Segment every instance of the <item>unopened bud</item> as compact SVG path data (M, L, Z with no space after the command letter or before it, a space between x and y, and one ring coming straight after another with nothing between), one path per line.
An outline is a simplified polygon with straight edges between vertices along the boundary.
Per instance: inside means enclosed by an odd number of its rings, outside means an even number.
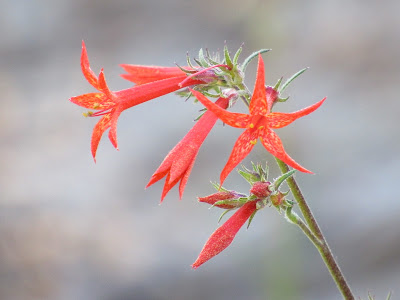
M278 192L270 196L271 203L275 206L277 207L281 205L285 199L285 194L279 191Z
M237 199L246 197L246 195L239 194L234 191L221 191L205 197L198 197L198 201L201 202L207 203L214 206L225 209L232 209L244 205Z
M269 186L272 184L269 182L263 182L259 181L254 183L250 191L250 193L254 195L259 198L265 198L269 196L270 196L271 192L269 188Z

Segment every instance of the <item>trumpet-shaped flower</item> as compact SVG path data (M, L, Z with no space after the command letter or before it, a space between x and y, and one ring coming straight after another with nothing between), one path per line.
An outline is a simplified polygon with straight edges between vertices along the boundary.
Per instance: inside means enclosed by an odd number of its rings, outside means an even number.
M183 81L187 76L185 72L181 68L177 67L148 66L138 65L121 64L120 66L129 74L122 74L121 77L129 81L133 82L137 84L144 84L156 81L173 77L181 77Z
M204 246L195 262L193 263L192 268L196 269L201 265L227 248L232 242L236 235L239 230L250 217L256 212L257 208L257 200L248 202L242 206L221 226L212 234Z
M208 110L196 123L190 131L186 135L168 154L157 170L155 171L146 187L150 186L161 179L166 176L166 179L161 198L162 201L171 188L180 180L179 191L180 198L182 198L183 192L193 166L197 155L200 148L205 139L219 118L212 112ZM220 97L215 103L215 105L224 109L228 107L229 103L229 97L227 98Z
M194 95L205 107L216 115L225 123L233 127L242 128L246 129L239 137L234 146L230 156L220 176L220 181L221 185L232 170L250 153L259 138L267 151L290 166L300 171L308 173L313 173L306 169L293 160L286 152L280 139L273 129L285 127L297 119L311 113L321 106L325 98L318 102L308 107L292 113L287 113L271 112L272 105L277 99L279 95L277 91L271 87L265 87L264 82L265 78L264 69L264 64L261 55L259 55L256 81L254 90L249 107L250 114L236 113L229 112L216 105L199 92L191 90Z
M84 42L82 42L81 67L83 73L87 81L100 92L94 93L90 93L70 98L70 101L80 106L90 109L97 110L96 112L90 112L85 115L92 117L102 116L99 122L95 125L92 136L91 143L91 151L94 159L95 159L97 148L103 133L110 128L109 134L109 138L114 147L118 150L117 141L117 120L122 111L134 106L185 87L205 83L203 80L197 80L194 75L187 81L187 75L183 72L159 72L159 77L155 73L147 82L144 75L142 79L137 75L137 81L144 84L136 85L131 88L118 91L111 91L107 86L103 70L102 68L98 77L96 76L90 67L86 49ZM142 74L148 74L145 68ZM185 79L185 85L181 84Z

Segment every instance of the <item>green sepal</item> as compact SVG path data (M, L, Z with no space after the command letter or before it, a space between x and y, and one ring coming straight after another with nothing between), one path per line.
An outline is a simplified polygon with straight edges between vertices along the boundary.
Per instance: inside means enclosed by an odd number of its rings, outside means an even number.
M277 92L282 93L292 81L305 72L308 68L309 67L305 68L299 71L290 77L282 86L279 90L279 91Z
M203 91L202 89L201 93L206 96L209 97L214 98L218 98L222 95L218 94L213 94L206 91Z
M228 213L228 212L232 210L230 209L226 210L220 215L220 216L218 220L218 224L220 222L224 215Z
M188 70L184 68L177 64L175 65L182 71L188 74L189 72L189 74L193 74L197 72L196 70ZM193 66L190 65L190 67L194 68L193 67Z
M233 60L233 64L235 67L238 63L238 60L241 53L243 49L242 46L237 50L237 51L234 56Z
M206 47L206 58L212 66L213 65L217 65L221 63L217 62L220 60L219 55L219 53L217 53L215 54L215 58L211 58L211 56L208 49Z
M226 189L221 186L215 182L211 182L211 183L213 186L217 191L229 192L230 191Z
M201 62L201 66L205 67L209 67L210 65L206 59L204 55L204 54L202 47L199 51L198 57L199 59L200 64Z
M197 58L193 58L193 60L199 65L197 66L203 67L202 64Z
M231 68L233 67L233 65L228 49L227 45L225 43L224 48L224 56L226 64Z
M292 170L288 172L284 174L283 174L279 177L274 180L274 190L277 191L282 183L285 181L294 174L296 170Z
M187 51L187 61L188 67L189 65L192 69L196 69L192 64L191 60L190 59L189 53Z
M285 97L287 98L282 98L278 97L276 101L279 102L285 102L291 97L289 96Z
M239 197L241 198L233 199L221 200L214 203L211 207L217 206L220 205L234 205L236 209L238 207L239 207L248 202L248 198L243 197Z
M203 111L202 112L199 116L194 119L195 123L196 122L205 114L206 110L207 109L204 109L199 111Z
M282 76L277 82L273 88L275 91L278 91L280 85L281 85L283 78Z
M262 49L253 53L248 57L247 57L243 63L240 68L243 71L241 72L245 72L246 69L248 65L251 61L254 58L259 54L265 53L271 50L272 49Z
M294 207L287 207L285 211L285 217L289 223L296 224L297 224L297 220L296 216L292 214L292 208Z
M257 212L257 209L256 212L255 210L249 218L247 228L248 229L254 217Z
M388 295L386 300L390 300L391 298L392 292L390 291Z
M238 173L251 185L253 185L255 182L260 181L260 176L259 178L258 174L254 174L252 173L246 172L247 168L246 170L238 170ZM244 169L246 168L244 167L243 167Z

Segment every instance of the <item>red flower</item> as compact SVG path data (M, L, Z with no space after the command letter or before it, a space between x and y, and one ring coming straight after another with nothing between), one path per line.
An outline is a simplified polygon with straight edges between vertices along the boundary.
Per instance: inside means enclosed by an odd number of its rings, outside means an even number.
M220 208L225 209L231 209L239 207L243 205L243 204L237 201L239 198L246 197L246 195L243 195L238 193L234 191L230 191L224 190L226 191L220 191L211 195L203 197L198 197L198 201L200 202L207 203ZM222 204L214 204L221 201L222 201L226 202Z
M204 246L195 262L193 263L192 268L196 269L201 265L224 250L230 245L238 231L257 209L256 206L256 201L248 202L241 207L221 226L212 234Z
M124 90L114 92L109 89L106 83L104 74L102 69L98 77L94 73L90 68L89 62L86 49L84 42L82 42L81 66L84 76L91 85L99 91L99 93L90 93L70 98L70 101L85 108L99 110L94 113L90 112L85 115L93 117L98 116L103 116L94 128L91 141L91 149L93 157L95 160L96 151L102 135L110 127L109 138L114 147L118 149L116 131L118 118L122 111L131 107L166 94L173 92L183 87L198 84L204 84L204 80L198 80L193 77L186 81L182 87L180 83L188 78L181 70L178 77L176 72L173 72L168 75L161 70L158 77L155 73L151 78L146 81L145 77L137 76L137 81L144 83ZM146 70L142 72L146 73Z
M270 112L272 105L278 96L278 92L271 87L265 88L264 81L264 65L261 55L259 55L257 75L254 91L249 108L250 114L234 113L229 112L215 105L203 95L196 91L192 91L196 98L209 110L213 112L225 123L233 127L242 128L247 128L239 137L235 144L231 154L220 176L221 185L229 174L250 152L259 138L265 148L273 155L287 164L298 170L303 172L312 173L294 161L285 151L279 137L272 129L282 128L288 125L297 119L306 115L314 111L324 102L325 98L315 104L301 110L291 113Z
M180 198L182 198L183 192L200 147L210 131L218 119L218 118L212 111L207 111L197 122L191 130L186 135L167 155L159 167L152 176L146 188L150 186L164 177L167 176L161 198L161 202L172 187L180 180L179 191ZM224 98L220 97L215 103L217 107L227 108L229 103L229 98Z
M129 74L123 74L120 76L129 81L133 82L137 84L143 84L156 81L173 77L182 77L183 81L186 77L186 73L178 67L170 67L150 66L134 65L124 64L119 65ZM186 70L191 68L185 67Z

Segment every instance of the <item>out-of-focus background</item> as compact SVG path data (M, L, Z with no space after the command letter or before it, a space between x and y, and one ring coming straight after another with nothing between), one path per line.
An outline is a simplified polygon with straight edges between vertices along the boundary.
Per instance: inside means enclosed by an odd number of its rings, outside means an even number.
M293 111L309 105L327 96L328 100L318 111L278 131L289 154L301 164L314 171L316 175L296 174L297 178L336 256L356 295L365 299L368 292L383 300L391 289L397 299L400 278L400 199L397 187L400 165L399 112L400 56L400 1L302 1L288 0L208 1L60 0L56 1L2 0L0 4L0 85L1 90L0 133L0 299L96 299L107 300L140 299L337 299L341 298L317 252L303 235L272 208L259 212L249 229L243 228L229 248L196 271L189 267L216 226L220 211L198 203L195 198L214 192L209 182L217 180L239 132L218 122L201 150L181 202L175 187L160 207L159 202L164 180L144 191L145 185L166 154L190 129L201 107L171 94L123 112L119 120L118 134L120 151L114 150L106 137L101 141L95 165L90 154L90 138L95 119L82 118L83 109L69 102L68 97L94 91L81 74L79 62L82 38L86 43L92 67L97 73L103 66L111 90L130 88L130 83L119 77L121 63L163 65L184 64L187 50L193 58L201 47L216 51L226 43L234 51L244 42L243 58L260 48L273 48L265 57L267 83L272 84L281 76L287 77L307 65L310 69L289 87L290 101L276 106L277 111ZM249 187L237 174L232 173L226 182L227 188L246 193ZM259 145L244 163L273 158ZM253 61L246 81L253 87L255 66ZM271 177L278 176L277 169L271 165Z

